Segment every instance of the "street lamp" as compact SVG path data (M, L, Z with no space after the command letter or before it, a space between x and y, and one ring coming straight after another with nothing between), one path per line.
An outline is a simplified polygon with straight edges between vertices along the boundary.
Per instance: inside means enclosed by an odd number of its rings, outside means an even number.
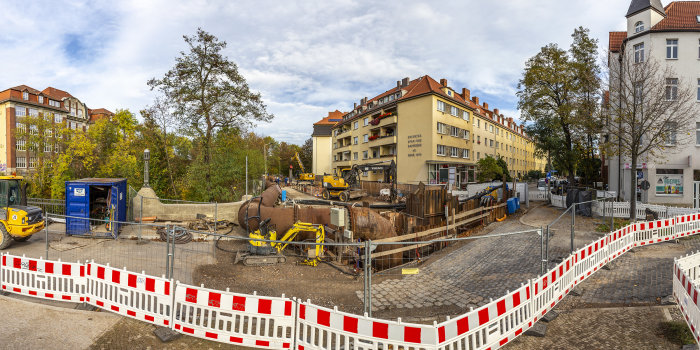
M264 164L265 176L269 175L268 174L267 167L267 152L266 147L271 144L273 143L271 141L270 143L264 144Z
M150 187L149 184L149 165L150 153L149 149L145 149L144 152L143 156L144 162L144 187Z

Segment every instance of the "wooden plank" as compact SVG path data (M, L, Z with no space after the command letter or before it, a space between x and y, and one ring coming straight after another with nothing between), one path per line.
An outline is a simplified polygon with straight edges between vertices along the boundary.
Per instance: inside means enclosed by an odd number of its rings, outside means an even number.
M382 243L389 242L395 242L402 241L419 238L428 235L443 232L447 229L443 226L418 232L399 236L382 239L373 241L374 242L378 242Z
M434 244L433 242L429 242L427 243L414 244L412 245L406 246L399 248L393 249L386 251L371 254L371 258L375 258L393 254L401 252L412 249L414 249L429 245ZM364 258L364 255L362 255L361 258Z

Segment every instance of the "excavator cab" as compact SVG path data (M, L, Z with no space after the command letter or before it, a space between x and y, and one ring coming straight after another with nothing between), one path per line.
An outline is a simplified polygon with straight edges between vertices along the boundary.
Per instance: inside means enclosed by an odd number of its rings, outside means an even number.
M308 258L301 262L301 264L312 266L317 266L321 260L322 254L322 244L325 240L325 230L323 225L318 225L309 223L297 222L287 231L283 237L278 238L275 230L270 227L271 217L260 222L259 229L249 234L250 239L247 252L237 252L234 262L234 265L240 261L247 266L259 266L272 265L286 262L286 256L282 253L286 248L296 237L301 232L315 232L315 250L310 252ZM268 242L262 240L278 241L280 242Z
M27 184L23 182L23 177L12 175L10 176L0 176L0 249L5 249L14 241L22 242L28 240L34 233L38 232L44 228L45 224L42 210L37 207L27 205L26 188Z

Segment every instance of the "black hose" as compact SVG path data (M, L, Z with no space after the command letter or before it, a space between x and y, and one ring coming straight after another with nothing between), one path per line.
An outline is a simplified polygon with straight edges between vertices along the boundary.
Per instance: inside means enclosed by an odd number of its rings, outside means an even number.
M351 276L356 277L360 274L358 273L352 273L348 272L337 266L325 260L320 260L321 262L326 264L330 266L344 274L347 275Z
M183 229L173 229L174 240L176 244L185 244L191 242L193 238L192 234L189 230ZM157 232L161 240L167 242L168 240L167 228L163 227L158 227Z

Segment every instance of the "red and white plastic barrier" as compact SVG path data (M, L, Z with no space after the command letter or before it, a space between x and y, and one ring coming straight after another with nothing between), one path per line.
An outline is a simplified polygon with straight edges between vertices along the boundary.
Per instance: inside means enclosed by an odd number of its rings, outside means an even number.
M676 300L681 311L697 342L700 342L700 307L698 294L700 289L697 284L697 279L689 275L689 270L697 270L700 266L700 252L674 261L673 286L673 295Z
M436 349L436 329L434 325L424 325L382 320L341 312L336 309L330 309L314 305L310 301L298 303L298 313L296 335L297 350L357 349Z
M177 283L174 306L173 329L177 332L215 341L252 347L275 349L291 349L293 345L295 328L294 301L286 298L267 297L226 292Z
M437 325L438 335L438 349L495 349L504 345L532 326L531 293L531 285L522 285L521 287L508 295L461 316L449 320Z
M126 316L161 326L170 326L172 314L173 283L163 277L154 277L141 273L135 273L122 269L118 269L92 262L87 265L87 287L85 301L92 305Z
M73 302L84 302L86 282L84 265L79 263L57 262L3 254L0 270L0 284L3 291L41 298L55 300Z

